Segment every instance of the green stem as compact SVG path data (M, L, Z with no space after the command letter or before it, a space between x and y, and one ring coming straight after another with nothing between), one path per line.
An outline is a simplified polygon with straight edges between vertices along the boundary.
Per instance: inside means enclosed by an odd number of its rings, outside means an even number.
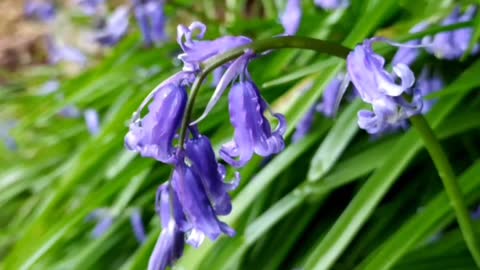
M190 91L190 95L188 99L184 116L182 120L179 136L179 149L182 149L185 141L186 135L196 97L199 91L203 81L209 73L218 67L243 55L246 50L250 50L257 54L274 49L294 48L311 50L324 53L342 58L346 58L350 51L350 49L337 43L307 37L289 36L283 36L255 41L249 44L230 51L213 58L202 65L202 70L197 76Z
M428 123L422 115L417 115L410 118L411 123L420 135L437 169L439 175L442 180L445 190L450 200L456 214L457 220L467 246L477 266L480 267L480 248L473 227L472 221L460 188L458 184L453 170L443 149Z

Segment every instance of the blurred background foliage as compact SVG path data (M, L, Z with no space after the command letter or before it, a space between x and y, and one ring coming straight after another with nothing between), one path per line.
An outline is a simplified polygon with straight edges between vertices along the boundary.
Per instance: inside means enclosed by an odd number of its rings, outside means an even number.
M175 40L177 25L199 20L208 25L207 37L213 38L223 35L245 35L259 40L283 33L278 18L286 1L270 0L201 0L197 1L173 0L165 2L168 41L146 48L134 20L128 34L116 47L104 49L84 39L92 22L80 15L68 1L60 1L59 17L54 29L23 18L21 1L3 0L0 4L4 18L0 22L0 218L0 269L145 269L154 244L160 232L160 221L154 210L154 198L157 187L169 177L172 168L127 152L123 143L129 119L146 95L160 82L181 68L176 56L180 52ZM199 250L188 247L176 269L324 269L327 265L334 269L475 269L474 264L462 239L451 208L432 163L416 133L410 130L373 138L357 128L356 112L362 105L358 101L342 104L339 114L333 120L318 116L311 134L297 144L289 143L283 152L265 161L258 157L241 171L242 177L241 187L234 193L234 212L224 219L238 232L235 238L223 237L215 243L205 243ZM427 117L445 146L472 212L480 202L479 128L480 124L480 62L477 56L466 57L463 61L447 61L424 55L414 66L415 71L427 64L440 69L447 86L437 96L439 101ZM479 1L377 0L351 1L350 8L326 12L307 0L303 0L303 17L298 35L337 41L351 47L374 35L384 36L397 41L405 41L413 36L407 31L420 21L437 22L450 13L456 5L466 6ZM343 67L343 61L311 52L289 49L272 53L253 62L250 71L265 97L276 110L286 114L290 134L309 107L319 99L326 85ZM67 63L49 66L43 39L52 31L83 51L90 59L85 67ZM223 98L200 127L203 132L210 135L215 148L232 137L232 129L226 113L227 99ZM89 133L83 117L66 117L62 111L73 106L81 112L94 108L99 114L100 130L98 134ZM96 223L86 218L97 209L105 209L114 222L98 239L91 236ZM148 236L143 245L136 242L129 219L134 209L140 209ZM195 107L195 115L201 114L214 88L206 82ZM59 81L59 90L49 93L41 92L46 83L53 80ZM394 54L394 48L380 45L377 49L388 59ZM473 22L478 39L480 31L479 15ZM108 6L112 9L123 1L110 1ZM310 85L312 89L303 95L303 89Z

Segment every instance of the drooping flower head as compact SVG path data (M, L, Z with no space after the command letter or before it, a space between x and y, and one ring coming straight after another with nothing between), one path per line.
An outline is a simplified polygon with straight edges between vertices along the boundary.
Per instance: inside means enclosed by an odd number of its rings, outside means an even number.
M321 103L317 104L316 110L320 112L325 116L331 118L335 116L337 112L341 99L348 84L343 84L345 76L344 74L339 74L331 81L325 89Z
M314 0L315 5L326 10L332 10L336 9L343 8L347 7L349 4L349 0Z
M374 52L372 47L372 43L376 39L370 39L359 45L347 56L347 68L349 76L358 94L363 101L372 105L373 111L361 110L358 114L358 123L361 128L372 134L378 133L419 112L421 108L421 97L415 91L413 94L413 100L410 104L401 96L414 90L412 89L415 79L413 73L406 65L401 63L394 66L393 69L395 76L386 71L384 66L385 62L384 58ZM396 78L400 79L400 84L396 83Z
M53 1L49 0L28 0L26 1L25 2L24 9L24 13L26 17L32 18L45 22L51 21L55 16L56 14L56 10Z
M220 235L225 234L231 236L235 235L235 231L226 224L220 221L217 216L202 182L200 175L190 167L186 165L184 161L180 160L176 165L172 178L171 183L181 205L186 218L192 228L188 232L186 242L195 247L201 246L205 236L215 241Z
M217 162L212 146L209 139L202 135L197 135L186 142L186 156L191 164L191 168L199 177L202 183L216 215L228 215L231 211L232 208L230 196L227 191L235 189L239 181L239 176L237 172L237 179L232 183L225 183L226 171L225 167Z
M159 86L154 92L153 100L149 106L149 112L141 119L134 119L130 125L130 129L125 138L125 143L128 149L139 153L145 157L150 157L158 160L164 163L174 163L176 158L175 155L176 149L173 144L174 139L180 126L184 112L187 99L185 84L191 80L191 74L180 72L170 78ZM141 112L142 106L137 113Z
M206 31L206 27L203 23L197 22L193 22L188 28L182 24L177 27L177 41L184 52L177 57L184 62L183 71L195 72L199 71L201 63L206 61L212 57L226 52L238 47L251 43L251 39L241 36L226 36L218 38L214 40L202 40ZM198 35L194 33L198 31Z
M287 35L295 35L297 32L301 22L302 15L302 11L301 0L288 0L284 11L280 18L281 23L284 29L284 34Z
M421 40L412 40L408 42L405 44L410 46L406 46L398 48L398 49L392 60L392 64L395 65L401 63L402 63L409 66L416 60L420 52L420 48L416 48L413 46L419 45L421 44ZM428 27L428 23L423 22L414 26L409 32L412 33L416 33L420 32L424 30Z
M148 270L163 270L170 266L182 256L184 248L184 241L185 233L181 229L186 223L186 221L175 193L169 184L164 184L159 189L157 193L157 210L160 215L163 229L157 241L154 249L149 259Z
M272 130L269 122L264 115L268 110L268 106L261 96L259 91L255 84L250 80L235 83L229 93L229 104L230 120L234 128L234 140L223 145L220 151L220 155L226 162L235 167L242 167L251 159L254 153L265 157L280 152L284 147L284 139L282 137L286 130L286 122L284 116L280 114L273 114L277 119L279 123L276 129Z
M465 53L473 36L473 28L469 27L470 28L460 29L452 31L438 33L433 37L425 37L422 42L427 45L426 50L438 58L451 60L458 59ZM472 20L476 12L476 6L472 6L462 15L460 8L455 8L453 12L440 24L446 26L453 24Z
M143 36L144 43L149 46L154 43L160 42L166 39L165 32L165 25L164 2L161 0L132 0L134 9L134 13Z
M104 27L98 31L95 35L95 40L100 44L106 46L114 46L124 37L128 30L129 24L129 8L126 6L120 6L115 9L112 15L108 18Z

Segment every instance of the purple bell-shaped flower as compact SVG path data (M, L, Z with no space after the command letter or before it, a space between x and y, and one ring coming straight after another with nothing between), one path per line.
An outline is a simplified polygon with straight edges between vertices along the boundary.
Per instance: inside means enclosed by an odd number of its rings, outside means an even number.
M284 139L282 137L286 130L286 121L283 115L279 114L272 114L278 119L279 125L273 132L269 122L263 114L269 109L267 104L260 95L259 91L253 82L247 81L236 83L229 92L229 102L230 120L235 129L233 141L223 145L220 151L220 155L226 162L235 167L242 167L251 159L254 153L265 157L279 152L284 149Z

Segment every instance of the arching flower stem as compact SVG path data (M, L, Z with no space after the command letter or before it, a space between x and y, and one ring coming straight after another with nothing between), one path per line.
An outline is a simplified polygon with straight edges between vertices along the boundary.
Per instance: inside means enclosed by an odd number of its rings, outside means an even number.
M238 48L213 58L202 65L201 71L197 76L191 88L189 97L187 102L186 109L179 132L179 151L182 151L187 133L187 129L191 119L191 116L196 97L202 83L208 74L224 64L235 59L244 54L246 50L250 50L257 54L275 49L280 49L293 48L311 50L339 57L345 59L350 51L351 50L337 43L328 41L305 37L291 36L281 36L252 42L252 43Z
M410 118L410 122L419 134L422 139L427 150L432 159L443 184L448 197L455 212L458 223L464 239L469 250L477 266L480 267L480 252L478 239L475 234L472 221L463 196L450 163L442 147L430 126L423 116L420 114Z

